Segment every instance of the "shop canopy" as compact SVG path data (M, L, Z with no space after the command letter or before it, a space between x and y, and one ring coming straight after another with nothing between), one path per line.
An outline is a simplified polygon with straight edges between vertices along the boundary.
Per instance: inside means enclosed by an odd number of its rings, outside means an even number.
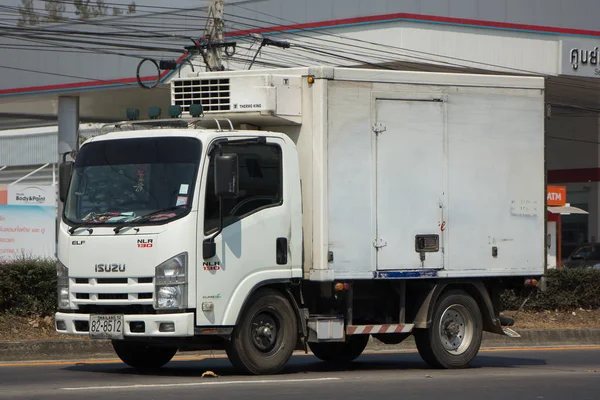
M575 207L570 206L568 203L562 206L548 206L547 208L549 212L556 214L566 215L575 214L588 214L588 212L582 209Z

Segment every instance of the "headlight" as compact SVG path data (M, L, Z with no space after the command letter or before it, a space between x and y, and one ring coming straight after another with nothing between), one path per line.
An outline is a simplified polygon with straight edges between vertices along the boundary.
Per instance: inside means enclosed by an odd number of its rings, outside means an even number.
M61 309L70 309L69 292L69 285L68 268L63 264L59 261L57 264L57 286L58 308Z
M176 309L185 308L185 289L184 285L178 285L176 286L163 286L158 288L157 299L157 308L164 309Z
M154 309L185 309L187 306L187 253L181 253L157 266L155 272L155 294Z

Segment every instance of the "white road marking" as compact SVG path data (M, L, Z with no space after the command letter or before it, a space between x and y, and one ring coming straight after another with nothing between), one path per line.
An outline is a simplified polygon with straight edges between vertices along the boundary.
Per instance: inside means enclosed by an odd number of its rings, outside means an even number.
M328 378L300 379L283 379L279 380L275 379L267 380L254 380L232 381L223 381L201 382L188 383L170 384L141 384L133 385L111 386L76 387L66 388L62 388L62 390L76 391L106 389L133 389L144 388L183 387L211 385L231 385L254 384L285 383L303 383L340 380L342 378L335 378L332 377Z

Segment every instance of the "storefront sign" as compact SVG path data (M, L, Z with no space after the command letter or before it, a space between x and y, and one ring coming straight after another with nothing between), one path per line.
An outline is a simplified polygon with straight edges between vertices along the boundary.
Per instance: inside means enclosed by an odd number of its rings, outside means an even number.
M548 186L547 191L547 206L556 206L561 207L566 205L566 186Z
M9 260L19 257L46 258L55 258L56 241L55 237L56 217L56 188L52 186L24 185L0 185L0 262Z
M600 67L599 52L600 42L592 39L580 39L576 40L570 39L565 40L561 40L559 54L559 75L567 75L585 77L600 77Z

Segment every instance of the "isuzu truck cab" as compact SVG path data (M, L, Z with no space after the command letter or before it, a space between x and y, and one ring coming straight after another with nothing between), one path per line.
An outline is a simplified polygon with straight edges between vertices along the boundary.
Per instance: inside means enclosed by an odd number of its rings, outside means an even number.
M198 73L172 80L169 117L140 121L135 110L128 110L129 120L111 126L108 133L86 140L74 158L60 165L60 198L63 203L58 242L58 306L56 331L111 341L118 356L132 368L157 368L169 362L178 350L224 349L235 367L251 375L280 373L295 349L311 350L323 362L349 362L361 355L371 337L389 345L399 343L413 334L421 357L434 368L466 368L479 351L483 331L518 337L510 327L514 321L498 316L498 296L505 288L535 285L545 272L544 81L538 78L312 67L306 68Z

